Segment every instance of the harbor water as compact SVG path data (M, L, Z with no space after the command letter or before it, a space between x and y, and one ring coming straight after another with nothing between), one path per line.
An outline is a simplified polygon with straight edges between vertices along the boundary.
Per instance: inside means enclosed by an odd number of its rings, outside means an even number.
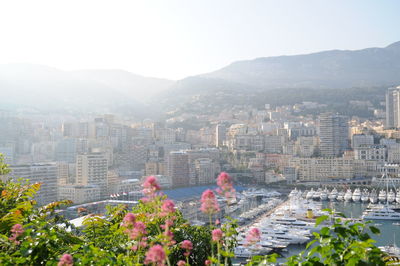
M400 221L384 220L374 220L370 223L375 225L380 231L380 235L369 234L376 242L377 240L376 246L383 246L393 244L395 240L397 246L400 246L400 226L392 224ZM324 208L328 208L333 209L338 212L340 212L346 215L346 217L353 218L360 218L362 212L366 209L368 205L360 202L323 202Z
M380 230L380 234L377 235L370 233L370 237L376 241L375 246L381 246L392 245L395 241L397 246L400 246L400 226L394 225L392 224L400 221L379 220L375 220L370 222ZM323 208L329 208L338 212L344 213L346 217L351 218L360 218L363 211L367 208L368 204L359 203L351 202L336 202L323 201ZM287 249L288 251L281 254L284 257L278 258L278 262L284 262L286 258L300 253L305 249L305 245L290 245Z

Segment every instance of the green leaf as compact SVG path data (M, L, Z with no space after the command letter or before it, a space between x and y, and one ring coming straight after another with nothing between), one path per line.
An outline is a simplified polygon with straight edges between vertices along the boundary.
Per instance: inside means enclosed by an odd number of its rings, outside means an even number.
M328 219L330 217L327 215L323 215L319 217L316 219L316 226L317 226L323 222L324 221Z
M369 228L373 234L380 234L380 230L376 227L374 226L369 226Z

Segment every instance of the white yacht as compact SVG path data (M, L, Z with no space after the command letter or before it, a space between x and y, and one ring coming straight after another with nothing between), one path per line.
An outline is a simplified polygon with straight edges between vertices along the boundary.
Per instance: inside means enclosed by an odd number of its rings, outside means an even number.
M385 190L381 190L380 192L379 190L378 200L381 202L385 202L387 197L386 198L387 194Z
M362 217L363 219L372 220L400 220L400 212L398 212L391 208L387 205L370 205L363 213Z
M359 202L361 198L361 192L359 188L356 188L353 193L352 198L353 201L355 202Z
M338 200L336 201L343 201L344 200L345 192L344 191L340 191L340 193L339 191L336 199Z
M396 198L396 196L395 192L391 189L390 189L387 195L387 202L390 203L394 202Z
M281 241L276 240L271 238L271 239L266 240L262 241L260 241L259 245L264 248L281 249L285 249L290 244L289 242Z
M265 230L267 231L262 230L261 239L262 240L267 240L270 238L275 239L281 241L286 241L290 243L291 244L303 244L309 241L310 239L309 237L298 234L290 233L281 230L275 229L271 230Z
M397 247L396 244L392 244L394 245L382 246L377 247L382 250L384 252L397 257L400 256L400 247ZM397 264L392 264L395 265Z
M363 203L367 203L369 200L369 193L368 189L364 189L361 195L361 200Z
M351 201L352 199L352 193L351 189L347 189L347 190L344 196L344 200L347 201Z
M377 193L375 189L373 189L370 193L369 198L370 202L374 204L377 203L378 199Z
M320 196L320 200L323 201L328 200L329 191L328 191L326 187L322 192L321 190Z
M338 193L337 189L335 188L330 192L328 197L330 201L335 201L337 199Z
M312 187L310 191L309 190L306 196L306 198L307 200L312 199L314 195L314 191Z
M314 192L313 196L313 200L320 200L320 196L322 192L321 188L317 188L319 189L315 192Z
M298 192L297 188L295 188L289 193L288 197L291 198L293 198L298 196Z
M235 257L240 258L249 258L255 255L259 255L260 254L259 250L249 248L242 246L236 246L234 250Z
M315 229L316 229L315 224L315 223L306 222L301 220L299 220L293 217L284 217L272 216L271 219L265 220L265 223L269 223L274 225L282 225L286 226L290 228L293 228L312 231Z
M396 192L396 202L399 203L400 203L400 188L398 188Z

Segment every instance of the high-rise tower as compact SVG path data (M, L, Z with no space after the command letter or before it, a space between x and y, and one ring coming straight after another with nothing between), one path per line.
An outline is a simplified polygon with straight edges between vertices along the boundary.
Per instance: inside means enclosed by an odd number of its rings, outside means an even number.
M392 87L387 90L386 95L386 125L385 123L386 128L400 127L400 86L396 86L398 87Z
M349 132L348 123L348 118L344 116L339 115L330 113L322 113L319 118L319 125L320 147L320 151L322 156L327 157L338 156L342 154L348 147Z

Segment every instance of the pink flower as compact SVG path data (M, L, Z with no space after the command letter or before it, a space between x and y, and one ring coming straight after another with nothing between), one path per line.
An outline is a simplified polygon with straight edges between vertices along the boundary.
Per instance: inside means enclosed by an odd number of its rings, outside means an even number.
M219 176L217 178L217 185L223 190L230 190L233 186L231 178L226 172L221 172Z
M191 241L187 240L183 240L185 241L182 241L180 247L181 245L181 248L186 250L186 253L185 251L184 256L188 257L190 255L190 251L193 249L193 245Z
M10 230L12 234L9 238L10 241L13 241L16 245L21 244L19 243L21 242L16 239L24 233L24 230L21 224L15 224Z
M168 199L166 199L166 201L165 199L161 208L162 212L163 217L164 216L168 216L167 215L175 212L175 205L173 201Z
M235 188L234 190L232 180L231 178L227 173L223 172L218 176L217 180L217 184L219 187L217 190L217 192L225 197L228 201L236 196L234 194L235 192Z
M211 261L209 260L207 260L203 263L206 265L211 265Z
M220 224L220 220L218 219L216 219L215 224L215 225L219 225Z
M146 256L144 263L146 264L150 264L153 263L154 265L163 266L165 265L166 255L164 250L162 246L158 244L153 246L147 251Z
M69 254L63 254L61 258L60 259L60 260L57 265L60 266L72 266L73 264L73 257Z
M165 245L170 246L171 246L175 244L177 242L174 239L174 235L172 231L168 230L163 233L165 237L167 244Z
M177 266L185 266L186 264L186 262L182 260L181 260L177 262Z
M259 229L257 228L253 228L249 230L246 237L246 245L254 245L259 242L261 238L261 234Z
M201 206L200 210L204 213L211 215L218 212L220 209L214 193L210 190L209 189L205 191L204 191L201 197Z
M139 221L135 223L134 227L130 232L130 238L133 239L138 239L142 237L147 234L146 227L146 225L142 222Z
M24 232L24 230L21 224L15 224L11 229L10 231L13 233L20 235Z
M135 224L136 218L134 214L132 213L127 213L123 219L124 226L128 227L129 226L133 226Z
M131 250L136 251L137 251L139 247L143 248L147 247L147 241L146 243L147 238L142 238L142 241L138 242L137 244L132 246L131 249Z
M143 192L146 196L153 197L154 197L156 192L159 190L160 190L160 186L159 186L155 177L153 176L148 176L142 186L144 187Z
M181 248L183 249L192 250L193 248L193 246L192 242L188 240L185 240L181 242Z
M222 239L223 235L223 231L220 229L214 229L212 232L212 240L216 242L218 242Z

